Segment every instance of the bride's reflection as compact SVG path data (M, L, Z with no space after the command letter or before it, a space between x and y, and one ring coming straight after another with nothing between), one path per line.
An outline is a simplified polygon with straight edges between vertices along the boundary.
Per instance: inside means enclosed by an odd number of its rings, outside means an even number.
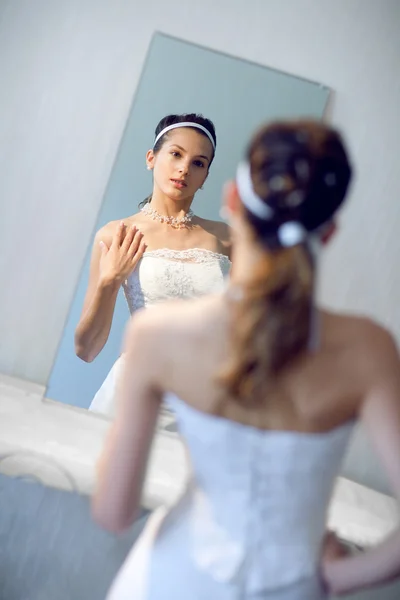
M207 178L216 151L216 137L214 125L210 120L196 114L168 115L157 125L153 147L146 155L147 168L153 171L153 188L151 196L141 203L141 211L119 222L110 222L97 232L92 253L89 281L82 312L75 334L76 354L89 363L99 354L106 343L109 335L119 288L123 286L130 312L174 297L190 298L220 290L230 267L229 253L230 249L229 229L225 223L203 219L193 214L191 207L196 192L201 189ZM113 417L115 388L123 357L119 357L90 405L90 409Z

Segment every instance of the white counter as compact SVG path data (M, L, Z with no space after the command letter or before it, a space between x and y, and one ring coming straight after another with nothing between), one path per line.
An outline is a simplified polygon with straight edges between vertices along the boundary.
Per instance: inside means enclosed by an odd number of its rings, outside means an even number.
M100 415L53 401L42 399L44 389L40 386L0 375L0 472L9 475L21 475L37 478L47 485L63 489L75 490L90 495L94 485L95 467L110 421ZM399 523L400 515L396 501L392 498L339 476L330 509L329 524L343 539L364 546L376 543ZM164 428L171 418L166 414L161 414L158 434L154 441L151 459L143 496L143 506L152 509L162 504L173 502L184 486L186 474L186 462L184 448L177 434L168 432Z

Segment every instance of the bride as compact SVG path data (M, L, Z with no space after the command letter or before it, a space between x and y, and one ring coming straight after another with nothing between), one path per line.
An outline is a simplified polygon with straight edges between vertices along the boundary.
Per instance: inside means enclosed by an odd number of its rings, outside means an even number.
M215 154L216 140L214 125L210 120L196 114L168 115L162 119L156 128L153 148L148 151L146 157L147 169L153 171L153 190L151 196L144 201L139 212L119 222L110 222L96 233L92 254L89 281L81 316L75 332L76 355L86 362L93 361L107 342L112 322L118 292L122 284L130 312L149 306L174 297L185 298L197 297L220 290L230 268L229 253L230 249L229 230L225 223L202 219L192 213L191 206L196 192L203 187ZM115 385L123 363L123 356L116 361L88 409L112 416L114 412Z
M318 249L332 238L351 178L351 167L341 135L323 123L303 121L270 124L261 128L252 138L244 162L239 165L236 180L226 186L224 204L233 228L233 266L229 284L222 292L189 302L173 301L134 316L125 335L126 363L118 393L117 413L99 462L98 481L91 508L97 522L113 532L122 532L132 524L138 511L144 479L161 403L171 405L189 458L187 482L181 495L172 507L160 507L152 514L110 590L107 600L324 600L381 584L400 576L400 526L376 546L356 555L341 556L325 535L328 506L340 465L356 421L363 423L400 501L400 356L392 335L370 319L323 309L316 300Z

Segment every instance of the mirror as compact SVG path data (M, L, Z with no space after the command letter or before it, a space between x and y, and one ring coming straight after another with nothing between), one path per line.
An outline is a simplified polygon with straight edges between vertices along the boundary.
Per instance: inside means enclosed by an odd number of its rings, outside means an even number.
M151 193L152 185L151 173L146 170L145 156L148 149L152 147L154 129L163 116L173 113L200 113L212 120L216 127L217 141L216 155L203 191L197 193L193 205L194 212L204 218L218 220L223 183L233 176L249 137L261 123L279 118L311 117L322 118L327 105L330 90L322 85L204 48L157 32L152 40L96 225L96 231L109 221L122 219L137 212L139 203ZM46 397L87 409L120 353L123 330L129 317L129 313L123 293L119 293L110 334L105 347L93 362L85 363L74 354L74 332L80 317L88 280L91 245L87 253L46 390Z

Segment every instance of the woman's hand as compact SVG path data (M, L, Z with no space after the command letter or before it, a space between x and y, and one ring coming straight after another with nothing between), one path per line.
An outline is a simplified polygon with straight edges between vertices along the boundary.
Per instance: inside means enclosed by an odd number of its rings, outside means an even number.
M350 552L349 548L345 545L344 545L333 531L327 531L323 542L322 553L322 562L328 562L340 558L348 556Z
M110 283L115 282L120 284L134 271L146 248L142 233L133 225L127 228L122 221L118 227L114 235L110 246L108 248L104 241L100 241L101 253L99 267L99 277L102 282Z
M334 568L335 562L340 559L348 557L351 553L349 548L341 542L334 532L328 531L325 535L322 548L321 565L321 573L323 582L329 592L332 593L336 590L332 590L332 580L335 580L332 576L332 566Z

